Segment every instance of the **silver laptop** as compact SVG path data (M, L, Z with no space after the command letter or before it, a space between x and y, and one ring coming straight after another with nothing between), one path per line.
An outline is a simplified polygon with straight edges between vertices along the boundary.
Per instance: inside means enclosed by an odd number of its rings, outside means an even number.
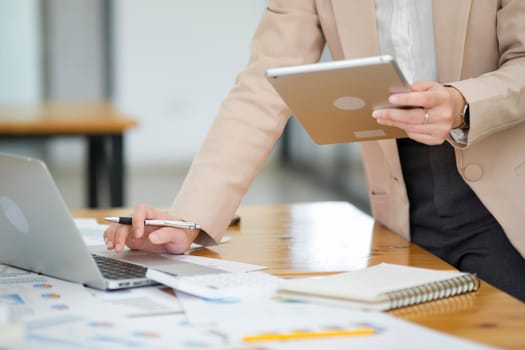
M318 144L329 144L406 137L404 131L399 128L379 125L371 115L373 110L389 107L388 98L394 92L409 91L408 85L392 56L385 55L358 59L326 62L296 66L266 69L266 77L279 94L314 142Z
M148 285L155 283L144 276L148 267L181 276L210 273L220 273L225 271L186 262L172 260L159 255L138 251L129 251L119 254L108 251L103 246L90 248L86 245L58 189L45 164L40 160L0 153L0 263L14 266L20 268L101 289L118 289Z

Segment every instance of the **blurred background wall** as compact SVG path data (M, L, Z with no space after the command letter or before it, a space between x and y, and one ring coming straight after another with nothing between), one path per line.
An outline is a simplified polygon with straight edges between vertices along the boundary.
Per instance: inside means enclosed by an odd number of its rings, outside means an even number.
M124 113L138 121L138 126L127 134L125 142L125 156L128 173L127 206L143 200L159 206L168 204L181 182L175 181L168 191L150 191L156 176L182 178L205 136L222 100L232 85L237 73L247 62L251 38L266 4L265 0L228 0L224 1L202 0L183 1L173 0L0 0L0 104L27 104L45 101L86 101L109 100ZM316 146L312 143L293 118L287 127L286 137L279 144L268 164L268 168L286 170L293 178L312 179L311 186L337 193L334 198L346 198L367 210L366 189L357 145ZM70 205L73 209L83 206L82 187L85 147L81 140L72 138L24 142L0 140L0 151L26 154L45 159ZM293 196L279 201L293 201L300 197Z

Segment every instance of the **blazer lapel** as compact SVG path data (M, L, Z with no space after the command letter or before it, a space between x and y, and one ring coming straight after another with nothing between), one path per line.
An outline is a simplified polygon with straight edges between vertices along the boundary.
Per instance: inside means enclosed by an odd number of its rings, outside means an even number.
M440 82L452 82L460 79L463 62L464 48L467 30L468 18L472 0L433 0L433 4L434 34L438 69Z
M441 82L460 80L463 61L464 48L467 31L468 21L472 0L433 0L434 35L439 76ZM378 55L380 52L375 15L375 0L332 0L332 5L342 47L345 58L351 58Z
M378 55L380 52L375 15L375 0L332 0L332 6L339 35L345 58L352 58Z
M464 47L468 22L468 18L472 0L433 0L433 22L439 78L441 82L457 81L461 76ZM342 48L345 58L349 58L371 56L380 54L375 9L375 0L332 0L332 5ZM392 173L402 181L402 172L395 140L384 140L379 142L391 169Z

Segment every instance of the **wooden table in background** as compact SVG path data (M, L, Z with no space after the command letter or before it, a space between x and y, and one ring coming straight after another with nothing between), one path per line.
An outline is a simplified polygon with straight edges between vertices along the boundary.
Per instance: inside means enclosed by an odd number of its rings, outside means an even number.
M437 269L452 269L452 267L430 253L360 214L352 205L342 202L321 202L289 205L243 206L237 211L241 216L240 226L230 228L226 234L233 238L228 242L219 246L194 250L188 254L231 260L268 266L268 273L284 276L316 275L357 269L383 262ZM506 349L525 349L525 304L483 281L477 292L391 311L393 315L449 334ZM102 222L102 217L110 215L129 215L130 209L88 210L76 211L72 214L77 217L96 217Z
M110 207L119 207L124 205L124 165L123 154L124 132L136 125L136 121L125 116L114 109L110 103L99 102L95 103L48 103L36 105L6 106L0 106L0 138L32 139L73 136L86 138L87 144L87 207L96 208L100 206L99 199L99 194L102 184L110 191ZM106 177L106 183L99 182L99 177Z

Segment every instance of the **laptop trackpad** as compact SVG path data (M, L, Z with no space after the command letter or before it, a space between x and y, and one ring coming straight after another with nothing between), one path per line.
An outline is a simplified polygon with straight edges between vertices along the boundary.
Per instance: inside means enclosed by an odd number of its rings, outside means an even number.
M222 273L227 272L223 270L187 262L174 260L156 254L140 251L128 250L121 253L117 253L103 249L95 249L97 248L91 250L97 254L111 258L128 262L176 275L181 276L216 273Z

